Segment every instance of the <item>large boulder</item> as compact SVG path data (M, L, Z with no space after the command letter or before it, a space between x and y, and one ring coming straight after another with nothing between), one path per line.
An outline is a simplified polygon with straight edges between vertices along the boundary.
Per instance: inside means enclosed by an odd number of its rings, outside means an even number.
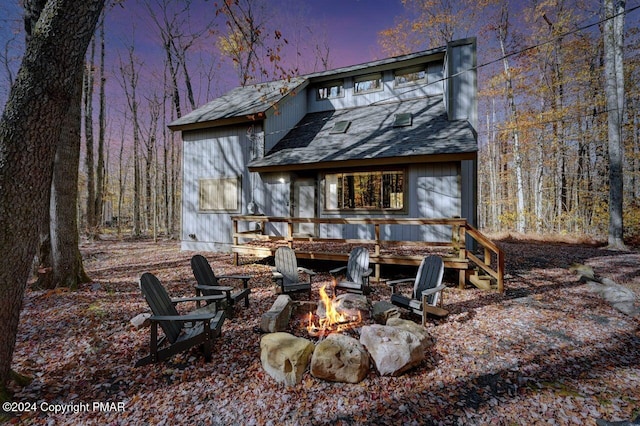
M291 296L283 294L278 296L271 308L267 312L262 315L261 320L260 327L263 332L270 332L268 333L284 331L288 326L291 316L293 308Z
M418 332L416 328L409 331L410 325L397 326L373 324L361 328L360 341L366 348L370 354L378 371L382 375L398 376L421 363L425 358L430 339L425 339L426 333ZM399 319L390 319L391 323Z
M277 332L263 336L260 343L261 351L261 361L263 369L275 380L288 386L293 386L301 382L302 376L309 365L315 346L311 341L282 332Z
M312 375L317 378L329 381L352 383L357 383L363 380L366 376L370 368L369 355L365 348L358 340L346 335L334 333L318 343L312 357L310 370Z

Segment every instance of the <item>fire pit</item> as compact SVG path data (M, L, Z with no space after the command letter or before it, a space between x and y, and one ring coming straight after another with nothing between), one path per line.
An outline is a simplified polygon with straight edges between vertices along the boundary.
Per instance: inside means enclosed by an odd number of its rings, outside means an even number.
M370 318L370 304L365 296L356 295L348 293L338 296L329 297L326 291L326 285L321 287L319 292L320 298L315 315L312 311L308 313L306 324L306 330L309 336L316 337L321 339L332 333L337 333L357 329L363 325L363 319Z

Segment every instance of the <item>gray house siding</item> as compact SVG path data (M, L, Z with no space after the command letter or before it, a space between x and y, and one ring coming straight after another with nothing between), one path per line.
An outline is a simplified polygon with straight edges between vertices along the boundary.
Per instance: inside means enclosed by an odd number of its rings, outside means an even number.
M447 163L424 163L409 167L407 174L407 194L405 198L408 205L405 213L383 214L367 214L366 217L409 218L417 217L438 218L461 217L462 193L459 162ZM450 241L452 235L448 226L422 226L416 233L416 227L408 225L386 225L381 228L381 237L386 240L403 241L422 241L443 242ZM321 238L374 239L375 235L373 226L365 225L344 225L322 224L319 233ZM362 213L328 213L323 211L324 199L322 193L318 201L318 209L322 218L352 218L362 217Z
M182 250L207 250L224 251L229 249L232 242L232 225L231 216L246 212L247 204L251 199L252 177L253 173L249 173L246 166L255 148L255 138L251 135L258 135L258 141L261 133L260 127L254 125L253 132L248 132L246 125L183 132L183 163L182 214ZM237 210L228 211L201 211L199 204L199 187L201 179L234 178L238 176L241 187Z
M349 76L343 78L344 86L344 96L321 100L317 99L316 89L321 82L311 86L307 90L307 107L309 113L327 111L366 106L373 103L406 100L429 96L439 96L444 93L443 72L443 62L435 61L426 65L427 77L425 82L403 85L397 88L394 84L394 70L388 70L381 72L383 86L381 90L360 94L354 93L354 78Z

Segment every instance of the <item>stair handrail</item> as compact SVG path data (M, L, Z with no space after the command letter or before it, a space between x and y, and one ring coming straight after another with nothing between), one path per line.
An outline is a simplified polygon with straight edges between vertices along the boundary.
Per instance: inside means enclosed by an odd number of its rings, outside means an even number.
M494 242L488 238L477 229L467 222L465 225L465 236L467 235L471 237L484 248L484 259L481 259L467 249L465 255L470 261L474 262L477 266L496 280L497 284L497 289L501 294L504 290L504 282L505 256L504 251ZM496 266L495 270L491 267L492 257L492 253L496 258Z

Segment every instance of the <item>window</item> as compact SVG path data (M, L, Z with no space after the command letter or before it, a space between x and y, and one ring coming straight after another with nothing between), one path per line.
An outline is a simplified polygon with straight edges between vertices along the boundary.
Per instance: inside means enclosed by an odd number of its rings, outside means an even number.
M199 179L199 211L237 211L239 208L240 177L233 177L231 178L203 179Z
M420 66L418 67L414 67L397 70L395 73L394 82L394 86L401 86L415 83L424 82L426 81L426 70L424 66Z
M337 121L329 132L331 134L335 134L346 133L351 123L351 121Z
M373 171L371 172L362 172L327 174L325 178L325 209L330 210L360 209L371 210L402 210L404 206L404 171Z
M358 94L361 93L365 93L375 91L382 90L382 81L381 74L372 74L370 75L362 76L354 78L354 93Z
M410 113L398 113L400 114L395 114L394 119L393 127L410 127L412 124L412 114Z
M331 81L323 84L317 88L316 95L317 100L336 98L344 96L344 91L342 79L338 81Z

